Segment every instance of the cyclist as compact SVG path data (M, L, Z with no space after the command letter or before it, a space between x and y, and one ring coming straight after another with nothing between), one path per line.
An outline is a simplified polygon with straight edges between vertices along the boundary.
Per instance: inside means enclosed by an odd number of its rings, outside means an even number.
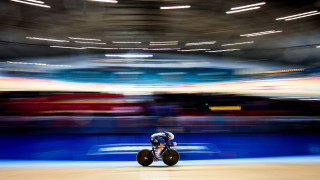
M150 142L156 147L154 151L156 152L156 159L157 161L160 157L160 154L164 146L164 142L162 141L165 141L165 143L169 143L167 142L174 139L174 135L170 132L164 131L162 132L156 133L151 135L151 137ZM176 144L177 143L173 144L176 145ZM160 144L160 148L159 146Z

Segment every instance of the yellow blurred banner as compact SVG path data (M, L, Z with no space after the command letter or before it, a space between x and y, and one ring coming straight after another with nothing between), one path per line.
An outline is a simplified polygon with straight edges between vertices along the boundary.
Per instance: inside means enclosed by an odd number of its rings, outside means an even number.
M241 106L209 106L209 109L212 111L221 111L236 110L241 110Z

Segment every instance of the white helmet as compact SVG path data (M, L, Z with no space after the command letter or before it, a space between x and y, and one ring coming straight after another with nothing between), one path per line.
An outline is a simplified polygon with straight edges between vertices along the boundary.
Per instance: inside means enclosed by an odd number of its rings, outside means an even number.
M174 135L170 132L166 132L165 130L165 133L169 140L173 140L174 139Z

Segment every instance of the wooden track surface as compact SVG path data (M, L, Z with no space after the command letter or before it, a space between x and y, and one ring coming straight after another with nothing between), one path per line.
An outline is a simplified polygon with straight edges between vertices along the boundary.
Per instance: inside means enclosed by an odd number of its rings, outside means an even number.
M170 180L248 180L295 180L320 180L320 164L251 164L249 165L198 165L194 166L184 165L169 167L165 166L135 167L110 167L88 168L55 168L25 169L0 169L0 179L3 180L119 180Z

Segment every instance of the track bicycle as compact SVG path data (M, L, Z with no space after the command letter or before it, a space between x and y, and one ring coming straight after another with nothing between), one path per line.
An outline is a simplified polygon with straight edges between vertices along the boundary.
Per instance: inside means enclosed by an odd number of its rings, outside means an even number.
M175 143L168 143L170 142L166 143L163 149L161 150L160 155L162 158L162 160L166 165L171 166L175 165L179 160L180 159L180 155L177 150L171 148L172 145L173 147ZM143 149L138 152L136 158L139 164L143 166L149 166L152 162L157 161L156 156L155 150L156 146L152 144L152 150L147 149Z

